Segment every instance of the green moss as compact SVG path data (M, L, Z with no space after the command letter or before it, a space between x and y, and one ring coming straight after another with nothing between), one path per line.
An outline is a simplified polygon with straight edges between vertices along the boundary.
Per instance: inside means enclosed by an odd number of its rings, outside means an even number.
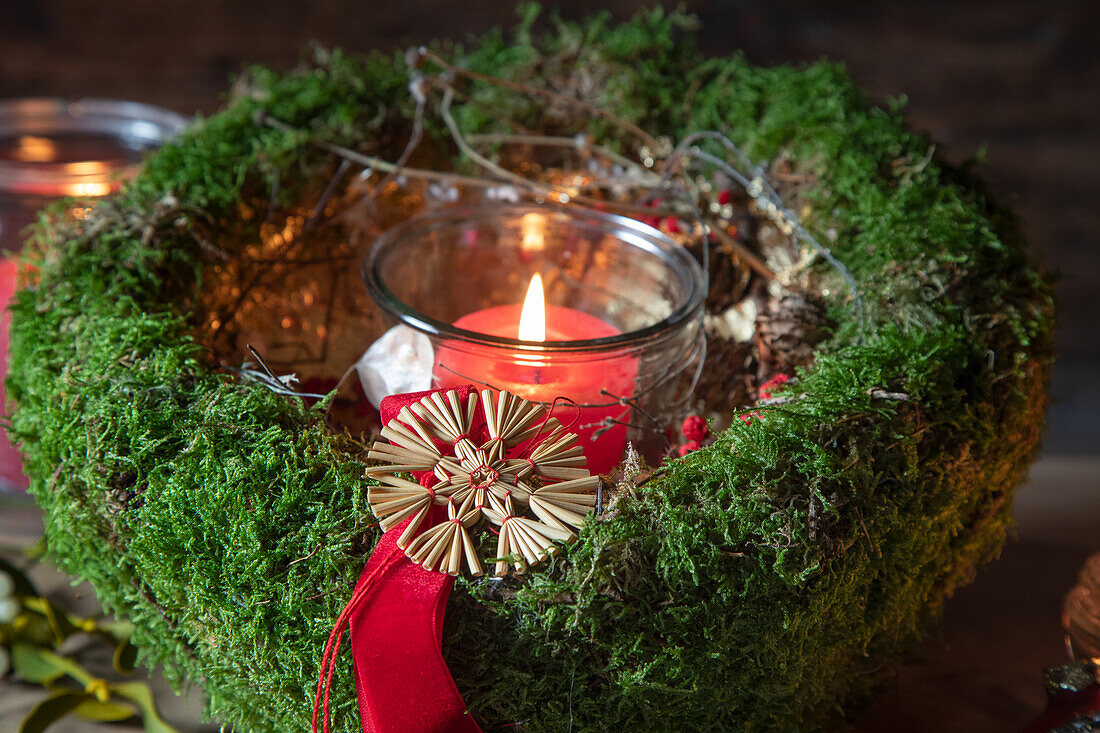
M939 612L944 599L1000 550L1010 515L1012 495L1038 445L1051 352L1050 290L1024 256L1015 223L987 200L977 182L944 166L895 111L874 108L837 64L759 69L739 58L703 59L681 35L684 20L653 10L622 26L600 18L538 36L530 12L513 37L495 33L455 53L469 69L548 86L583 65L599 80L595 102L644 127L679 136L696 129L721 129L758 159L784 152L815 177L808 223L819 236L836 229L835 252L860 282L871 320L861 329L838 283L830 306L838 331L794 388L806 398L729 429L713 446L667 465L658 477L620 499L614 516L590 520L576 543L547 569L519 581L461 581L449 607L444 652L467 702L487 728L517 721L527 730L764 730L813 728L866 693ZM403 145L410 111L403 60L318 51L314 65L286 76L255 68L241 84L247 92L150 159L140 177L79 227L44 219L34 243L37 273L15 303L9 393L18 405L12 420L37 500L44 506L50 552L65 569L90 581L108 608L135 622L146 661L205 689L210 715L243 731L306 729L322 646L377 534L364 501L357 443L327 431L318 412L240 380L191 338L190 304L202 284L203 238L212 231L232 241L238 201L266 198L275 179L285 203L308 197L327 170L328 157L307 141ZM467 129L490 130L503 118L539 121L531 101L481 85L459 118ZM338 665L334 704L336 731L359 729L349 662ZM873 388L906 392L908 402L873 399ZM288 133L259 124L267 113L302 132ZM634 141L609 139L627 151Z

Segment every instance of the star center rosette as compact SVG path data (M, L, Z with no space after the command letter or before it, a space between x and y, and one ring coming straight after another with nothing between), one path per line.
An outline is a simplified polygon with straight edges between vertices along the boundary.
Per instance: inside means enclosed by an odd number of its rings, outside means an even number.
M463 399L457 390L431 393L403 408L383 430L367 456L380 463L366 468L366 474L381 483L368 491L368 501L384 532L406 523L396 543L412 561L425 568L457 576L464 563L472 575L484 575L483 565L470 532L485 519L497 534L495 574L522 573L529 567L545 560L556 550L555 542L571 542L588 513L596 506L599 477L590 474L577 436L549 409L506 392L484 389ZM420 474L419 482L405 476Z

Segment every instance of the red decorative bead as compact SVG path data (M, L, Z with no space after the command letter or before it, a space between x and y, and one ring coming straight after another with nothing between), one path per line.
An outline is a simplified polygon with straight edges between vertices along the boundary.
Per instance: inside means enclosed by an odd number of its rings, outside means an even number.
M656 216L645 216L640 219L645 225L655 228L659 228L660 222L660 218Z
M678 451L680 457L682 457L693 451L697 450L701 447L701 443L693 440L694 441L689 441L679 446Z
M694 442L702 441L709 434L709 429L706 420L699 416L695 415L691 415L684 419L681 429L684 436L687 440Z
M721 205L725 205L731 202L731 194L730 190L724 189L719 192L718 197L718 203Z
M668 232L673 234L681 232L681 228L678 221L675 217L670 217L665 218L665 227Z

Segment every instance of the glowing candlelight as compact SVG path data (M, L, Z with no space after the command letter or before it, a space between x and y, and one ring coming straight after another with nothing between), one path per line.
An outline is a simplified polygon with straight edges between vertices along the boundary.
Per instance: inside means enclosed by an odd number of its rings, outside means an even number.
M545 341L545 300L542 280L540 275L536 273L532 276L523 305L520 318L517 336L519 340L541 342Z
M458 386L476 378L529 400L551 403L557 398L567 398L583 405L573 427L579 434L591 470L605 473L621 461L626 439L626 428L620 424L604 424L607 419L615 420L625 412L609 395L631 394L638 365L633 357L622 356L594 372L571 360L566 354L549 349L531 352L515 351L504 361L492 350L465 347L452 343L441 347L436 356L433 385L437 387ZM495 306L470 313L455 321L455 326L482 334L511 337L514 333L521 342L545 342L549 333L552 341L577 341L614 336L621 333L605 321L573 308L546 304L542 278L537 272L531 278L523 304Z

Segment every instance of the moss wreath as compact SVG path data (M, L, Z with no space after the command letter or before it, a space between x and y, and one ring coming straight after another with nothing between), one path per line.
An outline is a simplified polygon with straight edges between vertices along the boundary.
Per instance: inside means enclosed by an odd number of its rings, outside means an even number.
M1010 215L992 204L974 179L931 155L929 141L904 127L897 106L874 108L838 64L758 69L739 57L705 59L693 47L685 18L652 10L621 26L601 17L535 34L531 9L511 35L491 34L464 47L435 47L467 69L583 95L628 121L678 137L697 129L724 130L756 160L784 156L814 174L799 210L818 236L835 229L833 251L854 275L867 302L868 325L856 324L838 286L827 306L835 327L787 391L798 400L769 410L766 420L736 421L706 448L664 464L643 487L624 480L614 511L592 519L554 563L517 581L459 580L448 610L443 652L466 701L485 730L509 724L528 731L814 729L863 696L936 618L945 599L1000 550L1011 518L1011 498L1038 446L1051 358L1052 300L1049 285L1022 253L1023 241ZM367 152L401 151L413 112L404 59L317 51L313 62L288 75L253 68L225 108L158 152L125 190L73 217L61 206L44 215L30 241L25 283L14 306L9 393L17 407L10 421L44 515L49 552L65 570L90 581L107 609L133 622L146 664L160 664L170 681L202 686L209 716L241 730L303 730L307 723L324 642L379 532L366 506L361 440L326 423L327 405L281 395L227 367L210 331L219 273L235 259L254 257L261 234L319 201L335 165L317 139ZM468 131L491 130L503 115L539 125L542 111L494 87L473 87L459 122ZM343 656L334 683L334 729L360 730L349 659ZM904 392L906 400L874 399L882 389ZM588 131L610 141L610 132L591 119ZM271 293L295 291L288 275ZM583 71L588 87L565 84ZM451 149L455 169L468 164Z

